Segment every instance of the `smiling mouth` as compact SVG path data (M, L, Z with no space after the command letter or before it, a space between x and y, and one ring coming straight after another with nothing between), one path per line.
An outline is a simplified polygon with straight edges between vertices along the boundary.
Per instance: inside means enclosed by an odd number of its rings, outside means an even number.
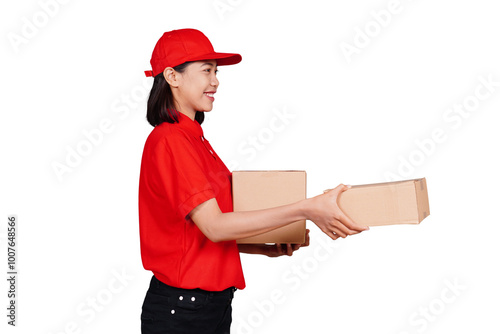
M213 92L208 92L204 93L206 96L213 98L215 93Z

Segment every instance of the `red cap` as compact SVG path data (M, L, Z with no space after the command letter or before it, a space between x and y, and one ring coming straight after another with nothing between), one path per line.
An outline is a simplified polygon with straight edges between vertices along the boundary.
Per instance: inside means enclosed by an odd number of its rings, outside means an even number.
M210 41L202 32L195 29L181 29L167 32L159 39L153 51L150 63L152 67L152 71L145 71L146 76L154 76L163 72L166 67L174 67L189 61L209 60L213 59L217 60L217 65L230 65L239 63L242 59L241 55L233 53L216 53Z

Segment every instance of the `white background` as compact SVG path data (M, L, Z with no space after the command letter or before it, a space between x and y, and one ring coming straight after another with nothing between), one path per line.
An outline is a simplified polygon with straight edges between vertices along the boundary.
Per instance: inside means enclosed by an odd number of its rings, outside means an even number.
M143 144L152 127L145 120L145 100L153 79L143 77L154 45L164 31L188 27L200 29L209 37L218 52L241 52L243 60L239 65L219 68L220 85L215 104L204 125L205 135L231 169L302 169L308 172L308 196L313 196L340 183L355 184L387 181L388 173L399 179L427 177L432 215L417 226L379 227L341 241L328 241L310 221L311 245L289 258L272 259L260 256L241 256L248 288L237 292L233 312L233 333L373 333L394 334L435 333L498 333L499 266L498 163L500 87L498 30L500 23L493 1L383 1L266 1L262 0L178 1L27 1L1 3L1 194L0 200L2 278L6 273L6 224L8 215L17 214L19 222L18 328L7 326L7 281L0 280L1 333L139 333L141 304L151 275L143 269L140 259L137 206L138 177ZM58 178L53 164L66 165L71 151L79 149L86 154ZM471 111L459 116L452 108L466 104ZM358 52L346 56L340 47L348 44ZM103 122L109 122L101 138L95 132ZM94 144L90 145L85 133L95 133ZM252 138L257 138L259 150L252 148ZM493 81L488 90L480 80ZM440 139L430 143L435 132Z

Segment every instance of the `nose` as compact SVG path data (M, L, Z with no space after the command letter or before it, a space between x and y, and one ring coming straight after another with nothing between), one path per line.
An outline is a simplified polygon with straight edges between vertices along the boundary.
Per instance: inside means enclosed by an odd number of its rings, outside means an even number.
M211 85L215 87L216 88L218 87L219 83L219 82L217 78L215 73L214 73L211 78Z

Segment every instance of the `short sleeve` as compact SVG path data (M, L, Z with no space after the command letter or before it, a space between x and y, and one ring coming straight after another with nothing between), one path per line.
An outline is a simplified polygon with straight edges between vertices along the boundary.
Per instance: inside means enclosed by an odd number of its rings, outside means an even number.
M155 191L160 196L164 196L166 201L171 204L171 208L177 211L182 217L186 217L196 206L216 196L205 173L201 158L191 138L180 133L172 133L162 138L154 147L151 152L150 161L152 169L151 171L156 176L151 178Z

